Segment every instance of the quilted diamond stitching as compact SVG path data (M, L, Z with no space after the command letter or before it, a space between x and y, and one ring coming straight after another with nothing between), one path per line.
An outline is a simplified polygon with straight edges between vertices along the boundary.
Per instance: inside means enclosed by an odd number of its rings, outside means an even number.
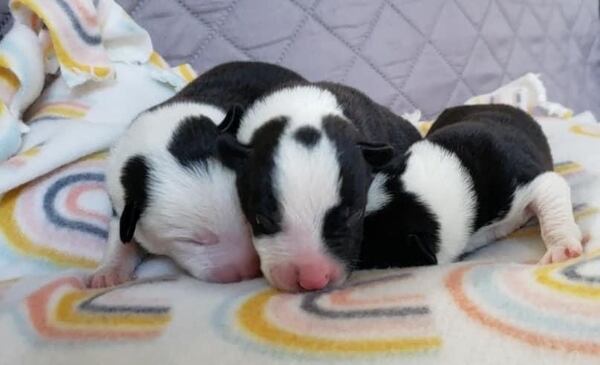
M296 27L290 38L288 42L277 59L276 64L281 64L287 54L292 47L302 29L306 24L310 18L310 13L305 11L305 15L300 22ZM321 0L316 0L309 9L313 10L319 4Z
M405 88L407 84L412 77L419 61L423 55L427 47L428 43L429 42L425 42L419 53L415 58L412 66L407 77L406 78L402 88ZM453 69L439 51L432 44L432 48L437 52L441 59L448 64L449 68ZM436 24L443 13L441 10L436 16L436 20L433 22ZM435 25L434 26L430 30L430 34L428 34L424 38L428 40L435 28ZM399 13L397 14L403 14L394 6L391 7ZM391 104L393 107L397 101L398 96ZM416 26L413 26L417 32L421 33ZM451 98L453 91L449 94L449 98ZM408 23L411 24L411 22L407 20Z
M317 21L323 28L327 32L339 40L354 53L359 57L365 62L393 88L400 94L410 103L413 108L417 108L414 102L398 88L391 82L387 75L374 65L370 60L365 57L359 52L347 41L332 30L328 28L326 24L317 16L313 15L313 19ZM299 3L297 0L289 0L295 4L306 13L310 14L310 12L301 5Z
M356 11L366 11L356 18L358 28L352 29L354 23L341 21L335 4L324 8L322 0L286 0L298 16L291 16L289 24L280 21L274 31L284 33L283 37L265 37L273 43L250 42L251 37L235 37L235 24L228 22L232 14L244 9L240 16L250 16L265 22L265 27L270 27L269 7L282 5L283 0L252 2L252 6L239 0L215 0L204 3L193 3L189 0L166 2L162 0L117 0L145 27L160 34L155 39L158 48L168 60L170 45L159 42L171 41L174 37L160 37L161 32L169 31L155 16L169 11L173 6L190 21L203 25L199 32L189 31L193 41L184 40L174 48L178 53L175 62L190 61L204 69L227 57L258 59L284 64L307 65L312 73L319 63L324 67L339 66L330 77L360 87L365 84L376 100L385 102L399 113L418 106L428 117L440 112L431 100L458 103L469 94L485 92L527 71L541 72L548 87L549 97L580 110L591 108L600 113L597 97L600 87L600 0L365 0ZM444 7L449 11L460 11L453 18L460 26L463 17L478 35L468 49L457 50L451 46L453 38L432 38ZM404 67L393 66L394 59L381 35L398 29L412 30L421 38L407 42L414 50L401 49ZM317 48L335 55L328 64L310 57L305 63L297 57L310 52L311 43L322 34L328 34ZM506 49L498 48L496 36L489 37L498 29L486 29L494 18L506 26ZM428 75L412 74L427 72L422 62L431 62L430 68L437 63L444 80L427 80ZM7 14L0 12L0 35L7 30ZM393 21L390 12L403 24L401 29ZM375 32L385 11L385 24ZM387 52L386 59L381 58L381 51ZM282 24L289 27L289 31L283 31ZM343 12L352 16L352 9ZM335 24L341 24L343 28L335 28ZM430 101L422 95L431 95ZM405 87L412 78L410 88Z
M138 12L141 8L148 0L137 0L131 8L131 9L129 12L130 15L133 16Z
M232 1L225 11L225 14L217 21L216 26L214 26L208 22L203 21L199 15L193 13L189 7L181 0L175 0L181 6L194 18L204 25L210 27L211 32L198 48L190 55L188 62L192 63L196 60L215 37L220 36L226 41L230 43L232 46L245 55L248 59L252 59L253 57L239 47L232 43L231 40L221 34L220 29L235 9L235 5L241 0L236 0Z
M376 15L371 21L368 28L367 32L363 36L357 47L358 51L362 52L363 47L373 32L383 13L386 3L382 2L379 6L377 10ZM344 83L347 77L349 72L355 64L358 58L358 54L354 54L349 64L345 68L342 73L340 81L342 83Z
M462 82L462 77L460 71L457 70L451 62L450 62L433 42L429 41L428 43L432 46L433 49L450 68L455 72L455 76ZM430 33L426 36L413 24L411 20L406 17L396 6L395 4L386 1L398 15L402 17L416 30L427 39L431 39L431 36L435 30L435 26L431 28ZM407 83L411 75L414 71L416 64L423 53L424 52L426 43L421 50L419 56L416 57L414 64L412 68L411 73L406 79L405 84ZM444 11L440 11L437 16L435 23L437 23L439 19L442 15ZM452 90L449 94L449 101L456 90ZM472 89L466 83L465 85L471 93L474 93ZM475 41L469 53L472 53L476 43ZM461 7L457 6L457 9L465 14ZM465 63L465 67L468 62L469 57L467 57L467 61ZM395 105L396 100L393 101L391 105ZM464 65L463 68L464 71Z

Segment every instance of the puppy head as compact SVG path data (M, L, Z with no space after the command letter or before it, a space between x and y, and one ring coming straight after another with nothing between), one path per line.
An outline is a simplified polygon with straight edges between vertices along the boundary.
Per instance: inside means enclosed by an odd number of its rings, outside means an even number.
M222 162L217 148L220 139L228 137L239 121L240 111L236 106L225 115L214 108L208 107L175 105L155 110L152 118L164 119L164 117L179 118L170 132L158 127L152 132L152 123L148 122L142 127L145 132L163 134L164 146L160 146L160 140L150 141L147 137L144 142L155 142L145 153L133 155L125 162L120 179L124 194L120 223L121 240L126 243L134 238L151 253L169 256L195 277L208 281L229 282L257 276L259 272L257 255L252 247L250 231L241 210L235 186L236 174Z
M385 164L393 155L393 149L386 145L360 143L359 133L343 114L333 94L313 86L303 86L282 89L263 99L250 108L243 120L238 135L239 143L246 146L244 167L238 177L238 189L243 210L252 228L254 245L260 257L263 274L277 288L288 291L315 290L342 283L352 270L359 254L366 199L374 165Z

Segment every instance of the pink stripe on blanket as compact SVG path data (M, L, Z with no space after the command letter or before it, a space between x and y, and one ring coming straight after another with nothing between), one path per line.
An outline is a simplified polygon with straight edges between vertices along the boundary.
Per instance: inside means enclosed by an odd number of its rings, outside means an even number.
M103 183L89 183L91 184L82 185L73 187L68 193L65 204L67 210L75 216L96 220L108 225L110 218L105 214L101 214L94 211L83 208L80 205L80 198L86 193L96 191L101 191L105 188Z

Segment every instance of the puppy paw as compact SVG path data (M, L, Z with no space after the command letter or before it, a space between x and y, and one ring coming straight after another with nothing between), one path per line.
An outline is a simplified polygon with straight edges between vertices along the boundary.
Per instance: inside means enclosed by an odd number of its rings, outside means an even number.
M569 259L579 257L583 252L583 246L581 240L576 237L571 238L566 238L559 243L555 243L551 245L547 245L547 251L538 264L543 264L560 263L569 260Z
M133 271L121 267L115 266L107 266L98 268L87 280L87 286L90 288L104 288L119 285L132 279L133 279Z

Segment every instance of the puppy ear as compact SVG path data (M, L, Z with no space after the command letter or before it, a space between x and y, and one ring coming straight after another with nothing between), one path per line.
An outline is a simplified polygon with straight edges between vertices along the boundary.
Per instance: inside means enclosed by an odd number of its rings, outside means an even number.
M438 263L437 258L435 254L430 247L424 244L418 236L414 234L410 234L408 237L408 243L422 253L426 261L426 264L431 265L435 265Z
M221 123L217 127L220 134L225 134L236 135L237 131L239 128L242 116L244 111L241 105L235 104L229 108L225 117Z
M222 162L227 166L235 170L239 170L249 155L252 150L252 148L239 142L232 134L223 134L218 137L217 144L218 153Z
M394 156L394 149L391 145L382 143L377 143L359 142L358 145L361 150L364 157L367 162L375 169L379 169L386 165Z
M126 244L132 241L136 227L138 221L141 215L141 211L138 204L134 201L132 202L126 203L120 218L120 238L123 244Z

